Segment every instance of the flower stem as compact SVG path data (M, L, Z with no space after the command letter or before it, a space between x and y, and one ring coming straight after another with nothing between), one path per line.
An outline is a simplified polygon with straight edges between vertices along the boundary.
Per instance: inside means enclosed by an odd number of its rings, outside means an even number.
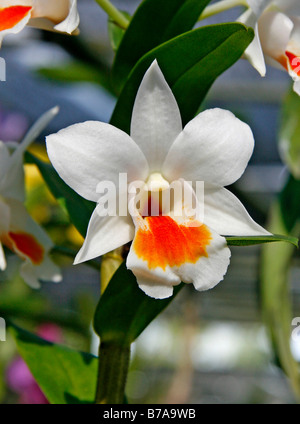
M108 0L95 0L114 22L122 28L126 30L129 25L129 21L112 3Z
M125 388L129 365L130 355L130 346L121 346L112 342L104 342L100 344L99 353L98 377L96 395L95 404L123 404L124 400Z
M214 15L218 14L224 11L228 10L237 6L244 6L248 7L248 4L246 0L222 0L210 6L206 7L202 14L200 16L198 20L202 20Z

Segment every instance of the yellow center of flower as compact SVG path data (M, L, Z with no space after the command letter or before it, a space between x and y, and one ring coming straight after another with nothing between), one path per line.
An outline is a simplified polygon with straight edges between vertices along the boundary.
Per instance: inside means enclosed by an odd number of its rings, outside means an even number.
M17 25L20 22L29 14L32 8L33 7L25 6L13 6L5 8L0 8L0 31L2 31L10 29Z

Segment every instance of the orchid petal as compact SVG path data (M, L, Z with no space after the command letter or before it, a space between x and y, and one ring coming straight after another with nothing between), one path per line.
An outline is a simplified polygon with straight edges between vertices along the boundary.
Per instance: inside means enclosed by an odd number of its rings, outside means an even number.
M15 21L9 21L8 26L4 25L5 23L1 17L0 30L0 47L5 36L10 33L15 34L19 33L28 23L30 19L31 15L31 8L29 4L29 6L25 3L23 8L24 12L19 15ZM24 2L23 1L21 7L17 4L9 4L15 2L5 2L1 7L2 14L8 12L12 6L16 10L22 8Z
M0 241L1 239L1 235L8 232L9 228L11 215L9 206L0 199Z
M264 53L281 64L285 69L287 60L285 54L287 47L294 25L291 19L286 15L282 13L278 12L270 12L263 14L259 21L259 31L261 43Z
M173 292L173 287L180 284L181 281L179 276L176 275L169 267L165 270L158 268L149 270L146 263L139 258L134 251L135 250L131 248L126 262L127 268L131 270L134 274L136 276L137 282L141 290L146 294L151 297L158 299L163 299L172 296Z
M172 144L178 135L182 130L181 118L179 109L176 100L159 67L157 61L154 61L144 76L137 94L133 110L131 125L131 136L144 153L149 165L151 172L159 171L164 160Z
M14 166L15 162L19 161L19 158L27 149L32 142L36 140L36 139L41 133L48 125L59 112L59 107L55 106L43 114L34 124L27 133L24 138L20 144L16 149L12 155L11 158L10 166Z
M300 80L295 82L294 81L293 87L293 91L299 95L300 97Z
M4 142L0 141L0 191L1 193L2 180L7 171L8 166L10 158L10 154L7 146Z
M212 236L211 242L207 247L207 256L202 256L194 266L194 264L186 263L180 267L178 273L183 281L193 283L196 290L201 291L212 289L214 287L221 281L222 281L229 265L231 254L230 250L227 246L226 239L222 237L210 229Z
M108 216L100 216L98 212L98 206L97 206L91 217L88 228L86 237L83 245L75 258L74 265L95 258L126 244L133 239L134 233L133 224L130 217Z
M261 45L258 31L257 16L253 13L251 9L248 9L237 21L242 23L253 28L255 33L254 39L253 39L252 43L248 46L243 55L244 58L248 60L253 67L260 73L260 75L264 77L266 74L266 67L263 53Z
M286 51L287 50L294 53L296 56L300 56L300 17L293 17L291 19L293 23L293 28Z
M69 12L67 17L59 24L54 27L55 30L60 32L64 32L70 34L74 33L74 32L77 28L79 26L79 22L80 20L79 15L77 11L77 0L69 0Z
M5 270L7 265L5 255L1 242L0 243L0 270L3 271Z
M273 2L272 2L279 10L284 11L292 15L300 15L300 13L299 0L273 0Z
M225 236L233 235L234 236L250 236L269 235L271 234L253 220L237 197L225 188L214 185L205 184L204 205L204 223L211 228L213 228L216 232Z
M259 17L266 8L272 1L273 0L247 0L247 2L249 6L257 17Z
M23 154L29 146L48 125L58 112L60 108L54 107L42 115L31 128L26 135L21 143L17 145L10 157L8 152L3 152L6 146L0 145L0 158L3 154L3 161L6 160L7 162L3 172L1 174L0 192L3 197L12 198L21 201L25 201L24 173L23 162Z
M171 182L182 178L187 181L203 181L220 185L228 185L233 183L241 176L245 169L253 151L254 143L253 135L249 126L235 117L231 112L219 109L211 109L201 113L188 123L172 145L164 163L162 169L164 177Z
M177 225L170 217L155 217L152 222L147 220L145 227L136 228L136 234L127 259L127 266L134 274L141 289L149 296L160 299L172 296L174 286L178 285L182 281L186 283L193 283L198 290L205 290L213 287L222 280L229 264L230 252L226 244L226 240L204 225L194 226ZM141 252L140 245L141 236L140 232L145 233L142 237L146 236L144 248ZM170 227L170 231L165 231L165 220ZM174 235L170 232L175 229Z
M45 281L50 281L56 283L62 282L62 277L59 268L51 261L49 257L45 257L45 258L41 265L37 266L35 265L28 259L24 261L20 268L20 275L23 279L31 288L36 289L40 288L40 280Z
M30 26L38 27L38 28L50 30L54 30L71 34L76 30L79 24L79 16L77 10L77 0L35 0L32 16L33 19L29 22Z
M43 248L45 255L53 247L53 243L46 232L42 228L42 227L33 220L27 211L23 203L17 200L13 199L6 199L6 202L10 209L10 224L9 231L15 233L22 233L31 235L36 240L37 244Z
M124 132L108 124L99 122L90 121L73 125L47 137L46 138L48 154L53 165L63 180L78 193L83 197L93 201L97 201L99 197L97 193L97 186L100 181L111 181L118 189L119 183L119 173L126 173L128 178L128 183L137 180L145 180L148 174L148 164L143 154L140 149L132 139Z

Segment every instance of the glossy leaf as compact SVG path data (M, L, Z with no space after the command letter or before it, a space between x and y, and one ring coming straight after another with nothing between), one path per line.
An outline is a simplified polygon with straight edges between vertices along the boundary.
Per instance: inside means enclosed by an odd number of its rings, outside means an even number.
M10 325L10 330L15 339L19 353L26 363L49 402L53 404L68 404L93 403L95 397L98 361L97 358L90 354L75 351L61 345L48 342L14 325Z
M95 207L94 203L84 199L69 187L59 176L51 164L42 161L30 153L28 151L25 155L25 159L27 163L35 164L38 168L42 176L54 197L63 202L72 222L81 234L85 236L90 217Z
M226 239L228 246L248 246L260 244L279 242L287 242L294 245L294 246L298 247L298 240L296 237L280 235L272 235L268 236L256 236L234 237L226 237Z
M178 102L184 125L193 118L209 89L216 78L237 61L253 38L253 30L238 23L231 23L208 26L191 31L177 37L152 50L139 61L131 73L117 103L111 120L112 124L129 133L132 109L138 88L145 73L153 61L157 59L159 65Z
M130 24L125 33L116 56L113 69L113 78L116 91L120 91L127 77L140 58L145 54L162 43L184 32L191 30L204 9L211 0L146 0L141 3L133 17Z
M139 288L135 277L131 271L127 270L125 261L118 269L101 297L96 310L94 321L94 326L95 330L99 335L102 342L109 343L114 342L118 344L126 346L133 342L158 314L163 311L174 298L182 287L183 284L174 288L174 293L172 297L166 299L160 300L155 299L148 296Z

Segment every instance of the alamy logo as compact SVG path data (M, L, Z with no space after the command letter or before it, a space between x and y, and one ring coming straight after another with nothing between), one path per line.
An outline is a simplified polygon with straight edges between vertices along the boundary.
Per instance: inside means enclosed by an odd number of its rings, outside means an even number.
M0 342L6 341L6 323L4 319L0 317Z
M6 81L6 63L4 59L0 57L0 81Z

